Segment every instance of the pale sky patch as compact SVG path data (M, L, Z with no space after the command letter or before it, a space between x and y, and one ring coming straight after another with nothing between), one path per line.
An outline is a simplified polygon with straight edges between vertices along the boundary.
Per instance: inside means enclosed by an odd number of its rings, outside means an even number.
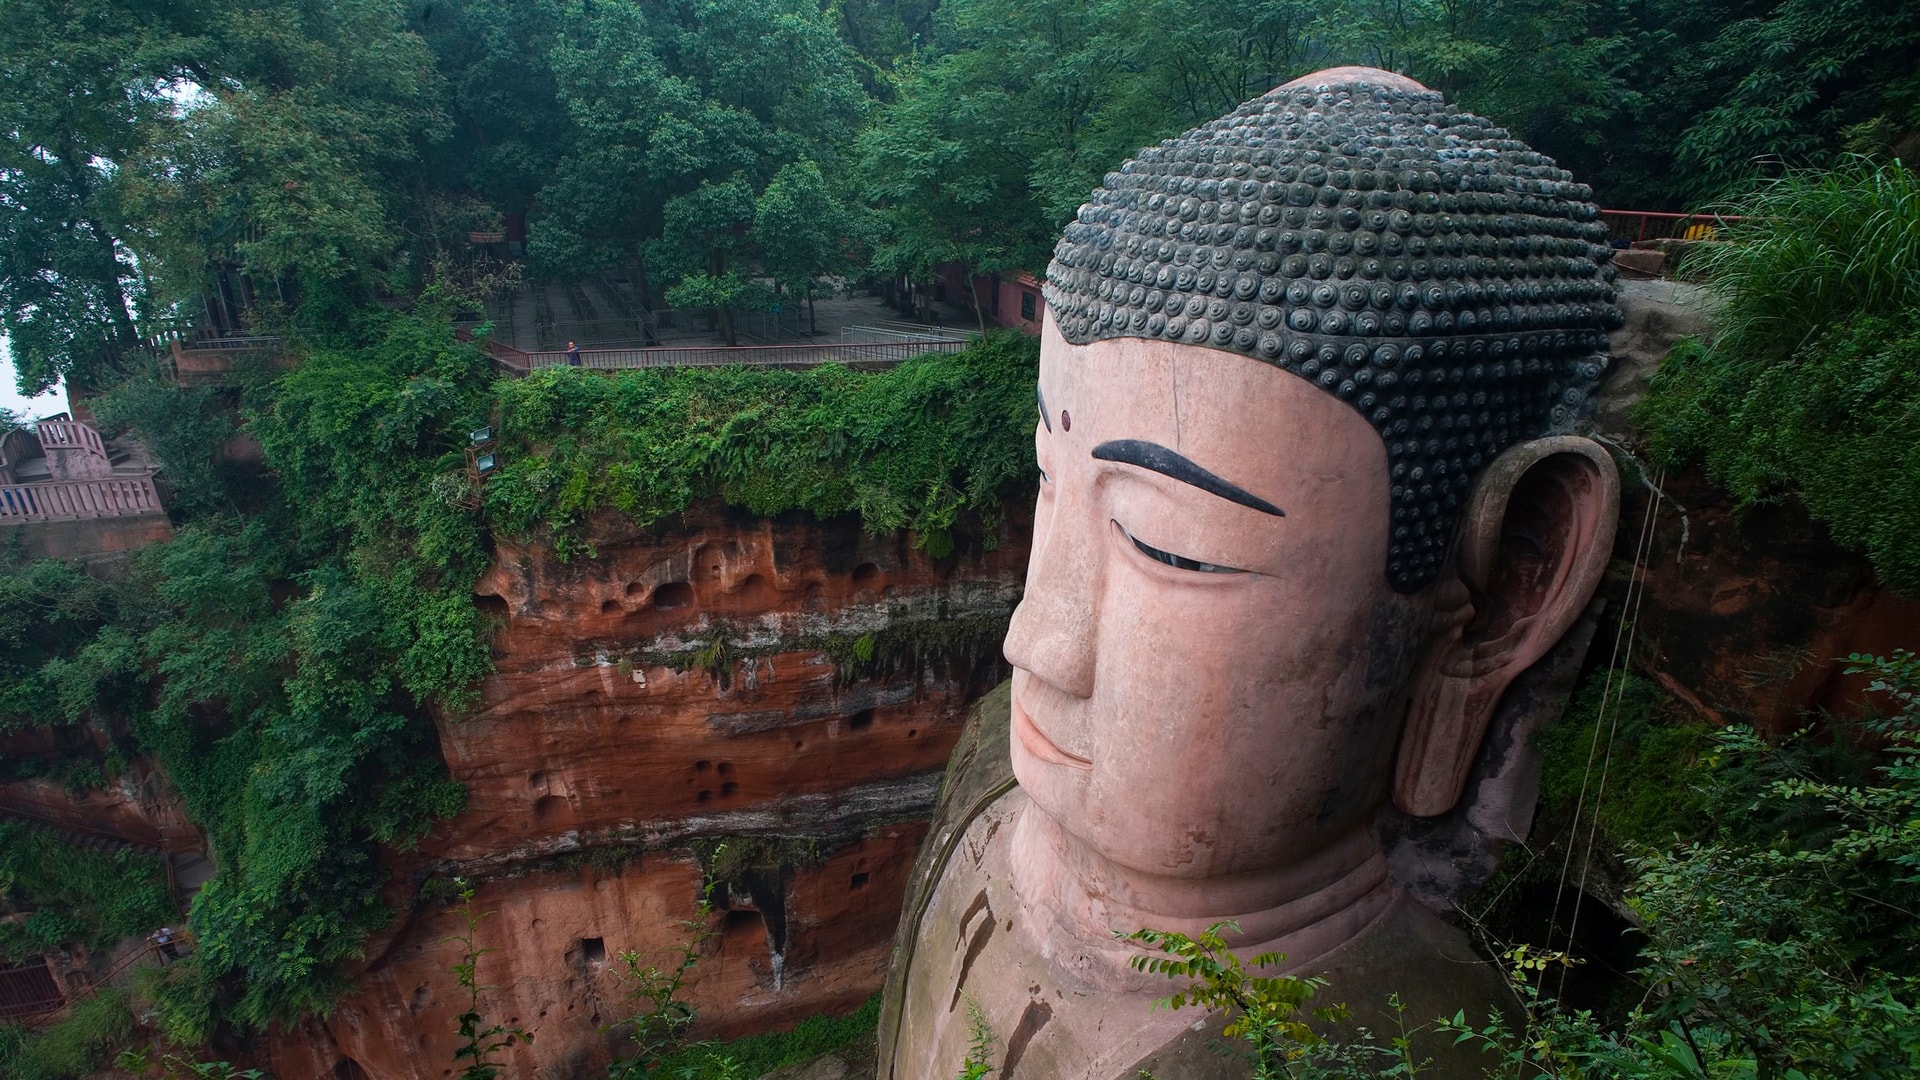
M42 418L67 411L68 407L63 384L41 396L29 399L18 393L15 373L8 344L4 337L0 337L0 406L29 420Z

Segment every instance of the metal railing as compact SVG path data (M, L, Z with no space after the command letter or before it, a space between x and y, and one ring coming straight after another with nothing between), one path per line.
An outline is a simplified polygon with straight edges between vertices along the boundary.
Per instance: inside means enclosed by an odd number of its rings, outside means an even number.
M849 325L842 328L841 337L843 342L853 343L902 342L926 343L935 342L966 341L978 336L977 332L944 329L936 327L922 327L901 323L883 323L876 325Z
M205 351L222 350L245 351L276 351L282 346L282 338L272 335L247 335L243 336L223 337L210 336L181 342L182 351Z
M149 959L156 960L163 966L191 955L197 945L191 932L183 928L176 932L174 957L168 957L159 945L149 941L144 948L132 949L108 970L98 977L81 977L70 996L55 984L57 997L43 998L36 1002L16 1002L0 1014L0 1020L32 1026L42 1026L64 1018L73 1007L97 994L101 988L108 986L130 969Z
M1710 213L1682 213L1602 209L1600 213L1613 238L1637 242L1658 239L1708 239L1722 225L1746 220L1742 216Z
M965 340L949 339L920 341L740 346L733 347L709 346L582 350L580 367L602 370L649 368L747 366L805 368L830 363L895 364L926 353L956 353L969 345ZM565 351L527 352L489 340L487 350L502 368L520 374L547 367L568 365Z
M0 524L65 520L79 520L154 514L162 512L162 504L151 476L0 485Z

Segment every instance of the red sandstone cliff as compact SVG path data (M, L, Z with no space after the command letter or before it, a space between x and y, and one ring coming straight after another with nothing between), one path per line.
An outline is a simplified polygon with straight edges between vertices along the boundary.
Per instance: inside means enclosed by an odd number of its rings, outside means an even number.
M657 530L602 528L592 557L562 562L549 547L506 548L477 588L480 603L499 618L495 665L474 715L440 721L441 748L453 776L469 787L469 808L396 863L391 898L406 914L372 943L356 989L331 1016L267 1040L267 1056L279 1080L353 1076L440 1077L454 1067L456 1016L465 1005L450 969L461 957L458 912L443 899L418 896L422 879L462 874L479 882L475 909L494 913L481 928L483 1009L490 1020L523 1026L537 1037L509 1054L512 1075L570 1078L602 1074L619 1041L600 1030L622 1016L619 953L632 948L658 961L687 936L702 875L690 845L728 841L710 941L689 985L706 1033L724 1035L777 1027L813 1013L850 1009L879 988L910 862L967 705L1002 677L998 641L1024 575L1024 522L1009 524L999 548L931 560L904 535L866 536L853 519L819 522L800 514L769 521L705 507Z

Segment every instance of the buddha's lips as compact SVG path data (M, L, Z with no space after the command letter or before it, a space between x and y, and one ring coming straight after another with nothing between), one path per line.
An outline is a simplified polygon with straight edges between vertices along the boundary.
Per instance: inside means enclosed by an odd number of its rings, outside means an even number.
M1017 698L1012 704L1012 727L1015 735L1030 754L1042 761L1073 768L1091 769L1091 760L1068 753L1057 746L1040 731Z

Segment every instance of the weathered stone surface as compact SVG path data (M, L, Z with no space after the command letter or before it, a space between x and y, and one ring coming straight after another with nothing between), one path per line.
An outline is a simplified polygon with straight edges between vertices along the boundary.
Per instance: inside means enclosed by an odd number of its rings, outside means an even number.
M761 853L714 892L716 929L688 983L705 1036L725 1037L778 1028L811 1014L850 1010L880 987L912 857L938 793L940 774L972 701L1004 676L999 640L1021 587L1024 539L935 561L900 534L867 536L852 518L822 522L797 514L774 522L704 507L650 531L601 527L591 556L562 561L549 547L504 548L476 591L501 623L493 644L497 667L473 716L440 720L441 746L451 774L469 787L470 807L395 862L390 898L405 914L370 943L358 987L331 1016L268 1040L265 1053L280 1080L343 1076L438 1077L454 1066L457 1015L465 1006L453 976L457 911L416 891L428 875L462 874L480 881L475 910L495 912L481 927L483 1008L489 1020L524 1026L538 1037L507 1055L508 1075L572 1078L600 1074L621 1046L601 1029L621 1017L618 953L633 948L652 963L688 937L700 876L688 844L724 840ZM1007 537L1025 538L1024 520L1007 523Z
M1658 277L1664 268L1667 260L1665 253L1657 250L1640 248L1616 251L1613 260L1613 265L1622 271L1630 274L1651 278Z
M684 856L643 856L611 873L586 866L484 881L474 900L475 910L492 913L482 924L475 944L493 950L480 959L481 1010L489 1020L525 1028L536 1038L499 1056L507 1075L574 1080L603 1074L610 1059L624 1050L620 1035L602 1030L638 1010L624 1003L619 953L634 949L649 963L671 964L670 950L688 939L701 879L698 865ZM686 996L700 1011L700 1036L722 1038L789 1025L810 1014L851 1010L878 988L888 961L887 937L922 823L879 829L814 866L795 869L785 891L784 927L745 899L716 892L711 925L717 932L690 973ZM361 986L323 1023L310 1024L272 1042L272 1071L277 1078L330 1077L359 1069L371 1077L438 1077L455 1064L457 1015L468 1005L450 970L463 956L463 945L447 939L463 929L457 908L438 900L416 907L383 958L361 975ZM776 929L785 937L780 954L771 945Z
M1865 677L1844 675L1845 657L1854 652L1885 654L1896 648L1913 647L1920 622L1920 601L1898 596L1879 582L1864 559L1834 546L1823 527L1809 520L1797 503L1764 505L1738 515L1722 492L1693 474L1667 476L1662 488L1671 499L1661 507L1642 571L1645 593L1633 663L1706 720L1751 723L1766 731L1783 732L1802 725L1807 709L1824 709L1856 715L1865 701ZM1648 494L1642 489L1623 507L1620 558L1632 557L1631 535L1647 513Z
M1611 361L1595 397L1595 411L1591 422L1598 433L1615 438L1631 437L1634 428L1630 410L1647 392L1648 381L1672 346L1684 337L1706 337L1711 330L1709 297L1700 286L1666 281L1621 281L1617 302L1625 321L1610 336Z
M913 550L905 534L869 537L852 520L824 523L798 517L775 523L711 510L655 534L602 537L597 558L561 562L549 549L504 549L477 591L505 623L494 644L498 674L486 680L477 714L441 723L441 743L451 774L469 787L469 809L426 843L432 855L479 867L589 846L687 834L821 828L852 789L870 792L853 817L931 811L923 781L896 807L870 785L938 772L970 704L996 680L1000 631L1019 594L1024 544L936 562ZM902 654L894 669L848 683L823 645L849 647L868 634L874 650L925 648L919 657ZM952 641L957 627L977 630L972 641Z
M0 542L11 543L17 537L24 553L31 558L79 559L94 564L113 561L114 557L172 537L171 525L164 512L134 516L62 521L37 521L0 529Z
M101 835L175 854L195 853L203 846L198 831L188 819L177 793L147 762L138 762L102 787L74 791L54 779L38 778L0 783L0 814L83 835ZM71 739L99 741L92 728L30 729L10 732L0 740L0 755L10 758L52 757L73 751Z

